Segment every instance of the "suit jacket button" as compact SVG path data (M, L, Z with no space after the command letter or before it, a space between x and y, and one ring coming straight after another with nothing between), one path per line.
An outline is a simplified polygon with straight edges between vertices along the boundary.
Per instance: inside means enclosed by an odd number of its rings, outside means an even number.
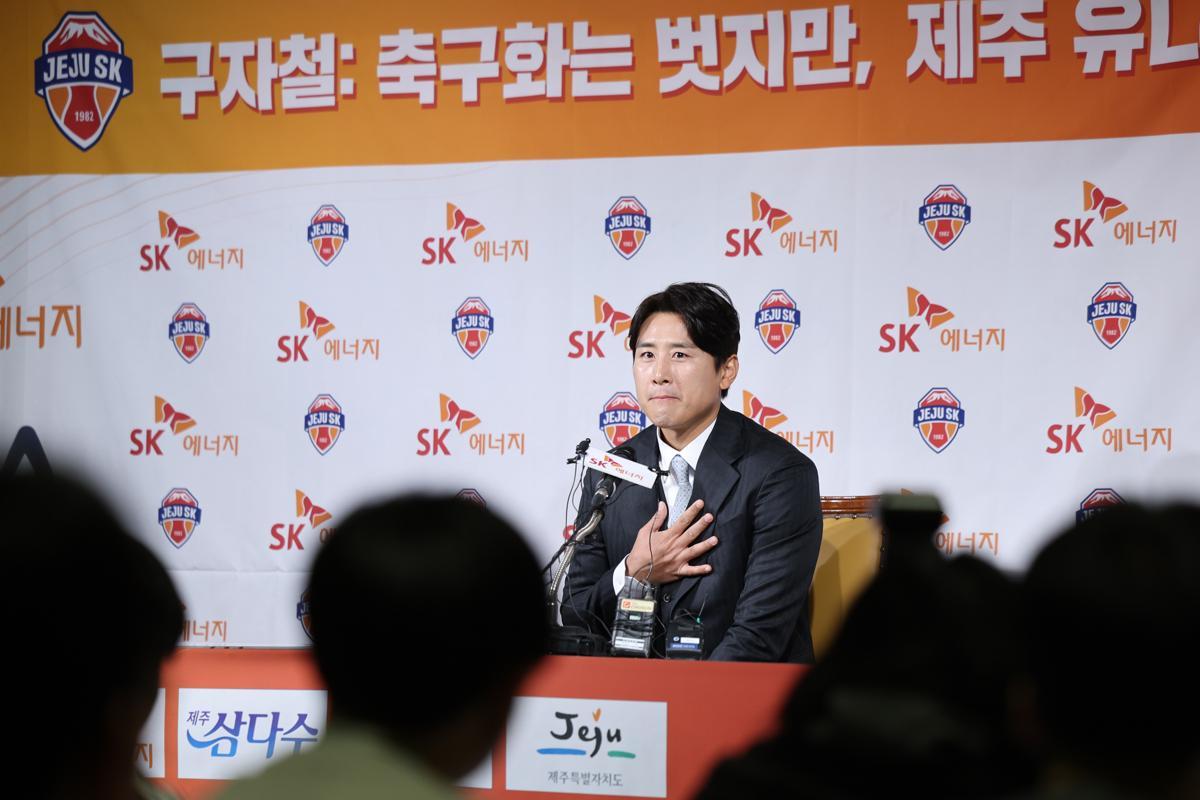
M671 595L669 594L665 594L663 600L664 598L664 602L670 603L671 601Z

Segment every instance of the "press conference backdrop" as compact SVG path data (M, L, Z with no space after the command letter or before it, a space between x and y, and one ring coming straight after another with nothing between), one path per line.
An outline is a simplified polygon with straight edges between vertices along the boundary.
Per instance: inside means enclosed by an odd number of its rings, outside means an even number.
M125 520L169 567L187 603L186 645L296 646L307 642L303 586L312 555L357 502L406 488L458 491L515 519L545 557L565 536L570 455L581 438L612 447L648 424L637 405L624 337L638 300L676 280L708 280L728 288L741 318L741 372L726 402L802 449L818 464L823 494L863 494L898 488L936 490L949 512L938 546L1020 569L1051 532L1105 504L1197 488L1197 273L1200 5L1179 0L872 2L578 4L544 2L411 4L281 2L172 4L116 0L88 5L24 2L10 9L0 34L5 118L0 165L0 443L14 465L43 448L53 468L77 467L101 481Z

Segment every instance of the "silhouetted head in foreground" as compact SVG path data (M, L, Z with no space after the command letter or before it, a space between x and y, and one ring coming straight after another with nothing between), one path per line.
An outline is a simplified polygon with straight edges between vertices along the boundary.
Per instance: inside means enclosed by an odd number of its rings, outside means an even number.
M0 590L3 594L10 688L7 699L6 758L40 787L21 796L62 797L128 797L132 794L136 738L154 704L161 664L173 651L183 626L183 606L166 571L153 554L124 530L107 506L88 489L73 481L51 477L0 477Z
M1060 535L1038 555L1026 577L1023 608L1028 637L1030 715L1038 744L1052 762L1048 782L1099 784L1118 792L1144 796L1197 796L1197 758L1200 754L1200 685L1197 681L1196 653L1200 646L1200 507L1179 505L1155 510L1131 504L1111 507Z
M540 571L528 546L507 522L480 506L460 500L417 496L371 505L352 514L323 547L314 562L309 591L313 645L318 666L329 687L334 726L341 717L370 724L404 746L445 777L456 778L480 762L504 725L515 689L545 651L548 633Z
M962 557L949 561L939 558L931 543L921 542L929 556L898 558L877 576L853 606L828 654L799 682L780 719L780 732L739 758L721 764L700 799L715 800L756 795L783 798L845 798L890 796L951 797L1010 796L1031 786L1033 771L1008 734L1007 692L1020 664L1016 586L999 571L977 559Z

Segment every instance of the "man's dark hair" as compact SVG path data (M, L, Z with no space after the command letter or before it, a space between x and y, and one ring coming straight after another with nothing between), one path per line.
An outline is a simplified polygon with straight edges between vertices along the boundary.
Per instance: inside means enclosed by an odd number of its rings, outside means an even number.
M524 674L546 650L548 632L539 567L524 540L507 522L479 505L451 498L409 496L361 508L346 519L316 556L308 589L315 660L328 685L334 713L375 724L400 736L413 736L450 720Z
M909 789L925 797L1021 797L1033 784L1033 766L1023 758L1008 732L1007 695L1021 662L1016 585L994 567L968 556L945 561L929 541L922 541L902 559L891 559L854 603L832 647L801 680L783 709L778 732L745 755L719 765L697 800L721 800L746 797L856 798L879 797Z
M682 318L689 337L698 348L714 358L718 371L731 356L737 354L740 337L739 317L728 293L720 286L710 283L689 282L672 284L662 291L645 298L634 313L629 332L630 346L636 355L636 348L641 329L651 315L658 313L676 313ZM727 396L727 390L722 390L722 397Z
M1158 775L1170 781L1200 755L1200 736L1195 723L1200 714L1200 695L1195 682L1195 650L1200 641L1200 507L1179 505L1158 509L1131 504L1108 508L1057 537L1038 554L1025 579L1023 608L1029 639L1029 671L1037 714L1058 756L1118 784Z
M114 757L111 748L129 746L153 704L162 662L173 652L183 627L183 605L164 567L146 546L129 535L103 501L83 485L59 476L0 476L0 604L5 610L5 636L16 673L10 700L12 718L18 720L15 763L51 779L96 767L96 760ZM66 719L75 730L68 737L61 734ZM112 741L121 732L131 737L128 742Z

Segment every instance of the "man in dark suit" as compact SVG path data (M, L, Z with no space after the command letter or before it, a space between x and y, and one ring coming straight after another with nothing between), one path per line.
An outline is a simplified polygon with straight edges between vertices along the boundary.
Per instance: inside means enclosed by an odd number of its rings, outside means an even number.
M678 283L642 301L631 322L630 337L638 402L653 424L627 442L637 462L659 468L661 477L651 489L623 482L609 503L600 530L579 547L567 577L561 608L563 622L606 634L614 621L617 595L623 591L637 598L652 586L659 606L653 654L662 654L664 627L680 619L699 619L704 629L703 656L715 660L810 662L814 658L805 606L821 542L822 528L817 472L813 462L777 435L721 404L738 373L739 318L726 291L712 284ZM585 483L584 497L591 497L599 476L593 470ZM576 525L582 525L591 509L583 507Z

